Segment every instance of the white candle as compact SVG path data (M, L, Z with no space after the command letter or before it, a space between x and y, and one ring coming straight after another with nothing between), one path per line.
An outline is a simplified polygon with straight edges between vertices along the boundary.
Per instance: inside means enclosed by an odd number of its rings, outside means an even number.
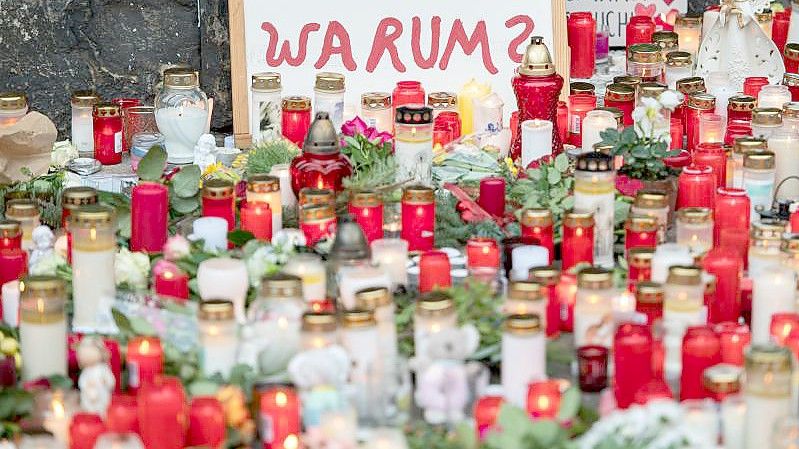
M574 314L574 339L576 348L587 345L600 345L611 348L614 327L612 318L613 306L613 299L618 292L613 288L612 275L610 271L600 268L586 268L578 273L578 284Z
M395 428L377 428L373 430L366 446L371 449L408 449L407 441L402 430Z
M302 315L301 336L301 350L319 349L328 347L336 344L338 339L337 320L335 315L331 313L317 312L307 312Z
M758 95L758 108L775 108L782 110L784 104L791 102L792 97L789 88L783 85L764 85Z
M339 271L337 275L339 288L339 301L345 309L352 309L356 306L355 295L358 291L373 287L384 287L388 289L392 288L392 283L386 271L378 267L364 266L344 266Z
M376 287L358 291L355 296L356 300L356 307L360 309L373 311L375 320L377 324L378 340L381 359L386 370L391 370L395 367L398 352L397 347L397 336L395 316L395 305L391 293L387 288L381 287Z
M737 94L738 90L733 86L728 73L720 71L715 71L708 74L706 78L706 91L716 97L716 103L715 114L723 117L727 117L729 98ZM714 140L714 142L723 142L723 134L720 140Z
M705 324L706 320L706 312L704 306L704 296L705 284L702 279L701 269L695 266L674 265L669 268L668 280L664 287L663 326L666 332L664 343L666 354L665 367L668 378L674 378L679 376L682 366L681 350L683 338L687 327Z
M19 281L13 280L2 285L2 292L0 295L2 298L3 321L8 325L12 327L17 327L19 319L19 302L20 298Z
M273 72L253 74L251 87L252 101L250 110L251 124L250 130L253 143L278 139L282 138L282 101L281 96L282 90L280 74Z
M612 112L604 110L592 110L587 113L582 123L582 153L592 152L594 145L599 143L603 140L600 135L601 132L611 128L616 129L618 124Z
M32 276L24 279L20 284L21 296L21 315L19 332L22 363L22 379L27 381L49 376L67 374L67 327L65 313L65 283L54 276Z
M538 315L512 315L506 319L501 344L501 381L505 399L512 404L521 407L526 405L528 385L533 381L546 379L546 341Z
M658 245L652 260L652 270L651 279L653 282L666 283L669 268L674 265L691 265L694 261L687 246L674 243L667 243Z
M350 382L355 385L359 385L364 388L374 380L374 376L380 372L380 359L379 334L373 310L351 310L342 313L340 339L342 345L351 357ZM365 410L360 405L358 410Z
M683 208L677 211L676 228L676 238L677 244L683 245L688 247L692 254L700 255L710 250L713 246L713 222L711 209L707 208Z
M720 143L724 141L725 131L726 117L718 114L701 114L699 120L699 143Z
M260 202L268 204L272 215L272 233L273 235L282 229L282 218L281 185L279 178L271 175L254 175L247 178L247 187L246 198L248 202Z
M330 72L321 72L316 75L314 91L314 113L324 112L328 113L329 117L333 124L336 131L340 131L344 118L345 88L345 79L342 74Z
M72 107L71 134L71 141L77 148L80 155L93 155L94 151L92 105L100 100L92 91L78 91L73 94L71 102Z
M208 113L205 109L189 106L183 107L156 108L155 117L159 132L164 136L166 149L168 153L168 162L178 164L192 163L194 159L194 147L201 136L205 133L208 117Z
M697 55L701 39L700 34L702 30L702 23L700 17L687 17L683 15L677 18L674 26L674 30L678 35L679 50L687 52L693 55Z
M200 263L197 270L197 280L200 297L204 300L227 300L233 302L235 318L242 324L245 320L245 303L249 286L249 281L246 264L243 260L224 257L208 259Z
M385 270L388 274L392 283L392 290L402 285L407 285L408 281L407 274L408 252L408 241L397 238L385 238L374 240L371 244L372 258L372 262Z
M721 412L723 439L723 444L725 449L745 449L744 442L744 433L746 425L746 403L740 395L736 395L726 397L721 404Z
M442 331L455 328L457 324L457 315L453 301L449 296L436 291L424 295L418 300L414 316L414 337L415 355L417 359L426 360L428 356L426 350L426 346L430 336L434 335Z
M680 403L684 411L682 424L686 426L693 435L703 441L708 447L712 447L716 445L718 441L720 424L715 402L709 399L703 400L687 400Z
M781 224L758 222L752 225L753 230L750 240L750 246L748 252L748 278L755 279L768 270L771 265L780 263L781 255L780 249L782 241L782 235L785 231L785 226Z
M224 250L227 248L227 221L219 217L202 217L194 220L192 224L193 227L192 234L188 236L190 240L194 241L203 240L204 244L204 251L213 252Z
M344 448L353 448L357 447L358 422L358 416L355 409L347 407L342 410L334 411L329 411L322 414L320 421L320 432L326 441L330 441L335 447ZM286 447L284 444L284 449L293 449Z
M464 85L458 93L457 98L458 111L461 121L461 134L465 136L471 134L476 131L474 125L474 114L475 102L491 93L491 86L486 83L481 83L472 79Z
M775 165L776 171L775 186L788 177L799 173L799 144L799 138L793 130L785 129L772 134L768 141L768 148L775 154ZM787 199L799 197L799 181L792 180L784 183L780 188L778 195L778 199Z
M392 103L392 97L390 93L382 92L369 92L361 95L361 113L360 117L365 121L368 126L374 128L378 131L391 133L393 130L393 123L394 121Z
M411 180L425 185L429 185L432 179L432 163L433 151L432 124L428 124L429 130L418 130L421 128L416 126L411 126L409 130L403 133L397 132L394 142L394 155L397 165L397 181L404 181ZM397 126L403 126L398 123Z
M42 414L42 427L53 435L56 441L60 444L66 446L69 444L69 426L73 415L78 411L77 400L77 393L73 390L66 391L60 390L55 390L50 393L45 395L44 399L46 400L45 408Z
M499 132L502 128L503 109L504 103L499 95L494 92L484 97L474 101L473 124L475 133L486 132Z
M291 181L289 168L289 164L276 164L271 169L269 175L278 177L280 181L280 196L282 206L290 208L295 208L297 205L297 199L291 187Z
M610 269L614 266L614 221L615 173L612 157L598 152L589 152L578 156L574 176L574 211L593 213L594 220L594 245L593 254L594 264Z
M537 314L543 327L546 327L546 310L548 299L543 286L538 282L525 280L523 281L516 280L509 283L507 295L502 306L503 313L507 315L530 314Z
M524 280L529 278L529 269L531 268L549 265L549 253L548 249L542 246L532 245L522 245L513 249L511 254L512 264L512 269L511 276L512 280Z
M770 265L753 279L752 316L751 322L752 344L758 344L767 343L770 339L770 325L772 317L775 313L788 312L796 312L796 306L795 294L796 288L796 273L788 267L777 265Z
M235 321L232 302L215 300L203 302L200 306L198 325L200 332L202 372L208 377L220 372L224 379L228 378L232 369L236 363L238 343L238 327Z
M765 447L771 448L776 424L782 418L796 414L795 405L791 399L792 381L792 355L788 349L771 345L756 345L753 340L753 345L747 354L746 367L746 381L744 385L744 394L747 415L744 428L745 442L744 449L757 449Z
M551 154L552 150L553 122L535 119L522 122L521 127L522 142L521 145L521 157L522 167L526 168L531 162L540 158Z
M302 279L303 298L307 302L324 300L326 297L326 288L327 282L325 265L319 256L311 253L300 253L290 257L282 271L288 274L296 276Z

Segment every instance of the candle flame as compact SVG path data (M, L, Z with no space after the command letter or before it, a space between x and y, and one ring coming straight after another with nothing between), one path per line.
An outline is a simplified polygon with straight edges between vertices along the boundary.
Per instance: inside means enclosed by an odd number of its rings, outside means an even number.
M416 212L417 216L421 217L424 216L424 208L420 206L416 208Z
M278 327L282 329L286 329L288 326L288 321L286 317L279 317L278 320Z
M533 232L537 234L541 232L541 231L540 227L537 227L537 226L533 228Z
M139 347L139 351L141 354L145 354L149 353L149 349L150 345L149 340L146 340L146 339L141 342Z
M36 303L36 308L38 313L43 313L44 311L44 300L42 299L38 299Z
M52 402L52 410L55 417L56 418L61 418L65 417L66 413L65 412L65 408L63 402L60 400L54 399Z
M323 181L321 177L317 179L319 180L318 181L317 185L318 189L323 189L324 187Z
M575 233L577 237L582 237L584 233L583 228L579 227L577 227Z
M538 406L540 410L546 410L550 408L550 404L551 402L549 398L545 395L541 396L540 395L538 402Z
M276 405L280 407L284 407L286 406L288 402L288 398L285 392L281 391L278 391L275 396L275 401Z
M171 272L173 271L165 271L163 275L164 279L171 280L174 276L175 275Z
M89 239L93 241L97 239L97 232L96 228L92 227L89 231Z
M297 436L293 434L289 434L285 439L283 443L283 448L286 449L298 449L299 445L299 441Z
M440 332L441 331L441 327L440 324L436 323L433 323L431 326L431 332L436 333Z

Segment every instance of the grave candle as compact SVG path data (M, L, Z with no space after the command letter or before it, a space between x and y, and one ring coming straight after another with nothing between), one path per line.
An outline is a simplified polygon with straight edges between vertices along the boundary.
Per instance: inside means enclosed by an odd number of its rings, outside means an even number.
M163 372L163 352L159 338L155 337L135 337L128 341L127 348L126 363L128 370L128 389L134 394L143 386L153 383L157 377Z
M774 194L776 173L775 168L775 160L774 153L770 151L758 152L760 153L748 152L744 156L743 186L750 200L750 221L756 221L760 213L766 211L770 210Z
M443 112L451 112L455 114L454 117L458 119L457 122L458 130L460 130L460 120L458 114L457 94L453 92L430 92L427 97L427 105L432 108L434 120ZM457 136L460 137L460 131L458 131Z
M655 252L655 248L642 247L630 249L627 254L628 270L628 291L634 291L634 285L638 282L651 280L652 270L652 263Z
M532 161L539 159L552 153L552 145L553 123L547 120L534 119L521 122L521 159L522 167L528 167Z
M62 227L66 227L68 223L68 218L72 211L83 205L94 204L98 202L98 193L94 188L85 186L66 187L61 194L61 204L62 208L61 221Z
M368 92L361 95L361 118L371 127L381 132L392 132L393 128L393 118L392 95L386 92Z
M600 268L585 268L578 273L578 284L576 302L574 308L574 332L575 346L579 347L587 345L599 345L610 347L612 338L610 332L612 325L612 299L617 293L613 286L611 271Z
M247 189L246 198L247 202L256 202L269 204L268 210L271 216L271 230L272 234L276 233L282 229L282 215L283 205L282 182L278 176L257 174L248 176L247 181Z
M300 228L304 234L306 239L306 246L312 247L322 240L333 237L337 228L336 216L333 206L326 205L303 207L300 212Z
M715 205L713 217L714 228L714 240L717 247L721 242L721 232L726 229L735 230L747 234L749 230L749 218L750 202L745 190L732 188L720 187L716 191Z
M692 155L692 161L694 165L711 167L716 180L716 188L726 186L727 180L727 175L726 171L727 159L726 153L724 148L720 142L714 143L700 143Z
M685 207L677 211L676 228L676 243L687 246L693 254L702 254L713 247L713 226L712 209L703 207Z
M392 290L396 289L398 286L407 284L408 242L401 239L392 238L390 239L380 239L376 240L371 243L372 257L372 262L376 264L388 273L392 283Z
M432 175L432 165L433 145L432 134L433 130L432 121L432 110L425 106L412 105L397 108L395 118L395 130L394 153L397 163L397 179L403 181L409 180L426 185L431 183Z
M741 395L734 395L725 398L721 404L721 414L723 434L722 436L725 449L745 449L745 445L746 409L746 403Z
M683 169L678 178L677 205L677 209L688 207L712 208L713 206L716 184L715 176L711 168L706 166L701 166L691 165Z
M705 312L703 308L705 286L702 282L701 271L698 267L677 265L669 267L668 279L664 291L664 309L663 322L667 332L664 342L666 351L666 373L671 378L679 376L682 369L682 359L681 350L686 328L705 324Z
M779 85L763 85L757 96L758 100L758 109L771 108L782 109L782 106L786 103L792 101L790 91L787 86Z
M501 396L482 396L475 403L474 415L476 423L478 441L483 441L489 432L492 431L499 414L501 408L505 399Z
M7 127L15 124L28 113L28 101L25 93L19 92L0 92L0 127Z
M625 323L617 327L613 340L613 355L615 371L614 393L618 407L623 409L629 407L634 401L635 393L652 379L652 360L653 340L651 329L645 325Z
M663 317L664 288L661 284L648 281L640 281L635 286L636 312L643 313L647 318L647 324L652 325Z
M534 245L521 245L513 249L511 254L512 260L512 270L508 277L513 280L523 280L528 278L530 268L538 266L544 266L548 264L548 257L547 250L542 247Z
M452 283L450 271L451 269L449 258L445 252L441 251L427 251L421 254L419 263L420 267L419 280L419 289L420 293L424 293L429 292L437 288L441 288L445 289L451 287Z
M566 332L572 332L573 328L574 308L576 300L577 288L578 290L576 276L567 272L561 272L560 281L557 286L557 293L561 307L560 320L560 330Z
M284 266L282 271L287 274L293 275L299 277L302 281L303 298L306 303L323 300L326 298L326 271L325 266L321 259L318 255L310 253L299 253L291 256Z
M119 434L128 433L138 433L138 409L136 397L132 395L115 393L112 397L106 413L106 423L108 431Z
M487 96L491 93L491 86L472 79L464 85L458 93L457 98L458 112L461 119L461 128L463 136L474 132L473 122L475 101Z
M626 46L629 47L634 44L644 43L648 43L652 41L652 35L655 31L655 25L651 17L642 15L633 15L626 26Z
M693 67L692 54L684 51L671 51L666 54L665 83L670 89L676 89L677 81L693 76Z
M520 280L510 282L507 294L502 307L502 311L507 315L516 315L533 314L537 315L542 327L546 329L547 319L547 296L543 286L536 281Z
M167 187L160 183L143 182L133 187L131 195L131 232L130 247L131 251L142 251L150 253L156 253L161 252L168 236L169 192Z
M569 143L578 147L582 148L582 132L583 122L588 112L595 109L597 104L596 96L592 94L582 93L577 93L568 96L569 109L569 130L568 137Z
M562 270L568 270L579 263L583 262L593 264L594 252L594 218L592 213L569 211L564 216L563 222L562 263Z
M273 225L271 209L268 203L247 201L241 206L240 211L241 229L252 233L256 240L270 242L273 234L272 224Z
M584 153L593 151L594 146L602 142L601 133L608 129L617 129L617 122L613 113L606 110L595 109L586 114L582 123L582 149Z
M94 91L88 90L79 90L72 93L71 100L71 141L77 147L79 154L94 154L93 115L92 117L93 106L99 102L100 98Z
M295 390L288 386L274 386L260 394L259 420L260 424L259 433L262 437L265 449L296 449L299 445L292 448L285 443L297 442L300 431L300 403L299 398Z
M505 400L522 408L526 404L528 386L531 382L545 378L546 374L546 360L545 339L542 325L537 314L523 314L519 315L510 315L505 319L501 343L501 379Z
M721 402L731 395L735 395L740 391L742 368L737 366L721 363L705 369L703 376L703 387L709 394L709 396L717 402Z
M721 359L722 363L740 366L744 366L744 350L749 346L751 339L751 335L748 326L739 324L736 322L723 322L715 325L714 330L719 336L721 347Z
M708 323L718 323L728 321L737 321L740 315L740 281L743 271L743 262L739 254L735 249L726 247L714 247L706 254L702 261L703 270L717 277L714 298L708 305Z
M225 441L226 433L226 425L224 409L221 403L214 397L194 397L191 401L188 416L188 421L187 446L194 447L206 447L210 449L221 449Z
M185 302L189 297L189 279L188 275L176 266L168 266L160 270L154 269L154 289L156 294L160 296L166 296L179 301L177 302Z
M770 325L773 315L782 312L796 312L795 294L796 286L796 273L788 267L771 265L754 278L752 305L752 342L756 344L768 343Z
M199 306L198 323L201 346L201 357L203 374L210 377L217 373L221 374L224 378L228 378L232 369L235 365L238 346L238 326L235 320L233 303L229 301L215 300L203 301Z
M772 441L773 434L777 420L792 413L791 389L793 374L791 364L791 354L789 350L771 345L754 344L749 350L746 357L746 381L744 385L744 398L746 405L746 418L744 425L745 447L752 448L759 447L765 441Z
M188 425L186 398L181 382L178 378L167 376L158 376L154 382L142 385L137 397L138 401L138 414L141 439L147 449L183 449L185 445L185 438Z
M401 238L407 241L409 251L423 251L432 249L434 242L435 196L434 190L428 187L417 185L408 187L403 190L401 205L402 222Z
M628 85L616 83L606 85L606 88L604 102L605 107L615 107L622 111L623 115L623 126L630 126L633 124L632 113L635 107L635 89Z
M228 226L228 231L235 229L236 222L235 217L235 200L234 193L235 189L233 183L230 181L219 179L212 179L204 182L202 189L202 213L203 217L216 217L226 219Z
M302 148L311 123L311 98L303 96L291 96L282 99L282 113L281 128L283 137Z
M65 310L66 295L64 282L53 276L31 276L23 279L19 284L20 296L20 326L19 331L21 360L23 364L22 371L22 379L28 381L49 376L67 374L67 328Z
M593 212L594 225L593 262L604 267L611 267L613 263L614 228L613 224L614 208L613 204L615 174L612 157L599 152L583 153L578 157L574 174L574 210Z
M302 317L301 332L301 346L302 350L318 349L328 347L337 343L337 330L338 324L336 316L331 313L325 312L305 312Z
M25 199L14 199L5 202L5 219L19 221L22 232L22 238L21 245L22 249L29 250L33 249L32 232L36 227L40 225L40 212L37 203L31 200Z
M774 153L775 180L775 185L779 185L783 180L799 172L799 154L795 150L799 144L799 138L795 130L784 129L772 134L768 141L768 147L770 151ZM780 188L778 195L778 199L787 199L799 197L799 182L792 180L784 183Z
M560 328L560 322L561 304L557 289L558 283L560 279L560 271L556 268L552 266L536 267L530 269L530 278L541 286L546 299L546 314L545 312L546 332L547 336L553 338L559 334Z
M340 130L344 120L343 116L344 112L345 94L345 78L343 74L332 72L320 72L316 74L314 90L314 113L326 112L329 116L335 130Z
M782 242L782 235L785 231L785 223L781 222L761 221L753 223L748 254L748 277L752 279L758 278L762 273L768 270L769 265L775 264L779 264L781 255L780 249Z
M93 449L98 437L106 431L106 427L101 416L96 414L79 412L73 415L69 427L69 449Z
M280 198L281 206L292 208L296 208L297 204L297 198L294 193L291 186L290 171L289 164L277 164L272 166L269 175L279 178L280 184Z
M472 237L467 240L466 248L467 264L467 268L477 268L482 267L499 269L500 261L499 247L497 243L493 238L479 237Z
M549 209L541 208L532 208L523 210L520 222L521 228L521 237L525 243L541 246L547 249L549 254L549 263L551 264L554 259L554 229L552 213Z
M249 279L246 265L243 260L229 257L215 257L204 260L198 265L196 278L199 295L203 300L216 299L225 299L233 302L236 317L239 322L243 322L245 318L245 303L249 286Z
M753 137L768 140L771 135L782 128L782 122L781 111L783 102L777 107L766 108L760 107L754 109L751 124ZM791 102L790 94L788 95L786 102ZM774 101L783 101L781 99Z
M592 78L596 62L596 21L591 12L574 12L568 16L567 27L568 43L570 50L571 57L570 74L571 78Z
M560 383L556 380L543 380L530 383L528 388L526 409L528 413L532 418L549 419L554 419L557 414L560 407L561 396Z
M347 266L341 267L338 271L338 283L339 291L338 300L340 305L347 309L353 309L357 306L355 297L357 292L363 289L373 287L381 287L390 288L391 282L386 272L380 268L367 265L362 266Z
M589 345L577 348L577 358L579 377L578 379L580 390L586 392L592 392L596 393L601 391L607 387L608 367L608 348L596 345Z
M686 129L687 141L687 149L692 152L700 142L700 116L704 114L711 113L715 110L716 104L716 98L712 95L702 92L696 92L689 95L686 108L684 110L684 124Z
M770 331L771 340L776 344L780 346L786 346L786 342L789 336L799 331L799 315L795 312L783 312L773 314L771 318Z
M21 249L22 237L21 222L14 220L0 220L0 250Z
M360 225L368 242L383 238L383 200L381 195L374 191L359 191L352 193L348 208L350 214L354 216L355 221Z
M377 327L379 352L380 352L380 359L379 363L387 370L394 370L393 366L396 362L397 354L397 334L395 318L395 307L392 296L388 288L382 287L370 287L356 292L355 297L356 309L373 311Z
M94 151L94 158L104 165L112 165L119 164L122 159L122 120L120 106L110 103L96 103L93 108L93 129Z
M452 329L457 326L457 315L454 303L451 297L443 291L433 291L424 294L418 299L416 309L414 315L414 338L415 356L423 360L427 360L427 346L431 336L443 331Z
M666 235L666 230L668 226L670 213L669 196L666 192L660 190L646 189L641 189L636 193L636 197L630 210L630 214L652 217L657 220L658 230L658 243L664 243Z
M282 104L281 99L282 87L280 74L275 72L253 73L251 83L250 132L254 143L265 141L272 141L281 137L282 113Z
M625 224L625 250L629 251L631 248L654 248L657 246L658 234L658 222L654 217L637 215L634 214L629 216Z
M19 279L26 275L28 267L28 253L22 249L8 249L4 250L0 250L0 283L4 284L10 281Z
M703 399L710 396L709 392L703 386L703 374L706 369L721 362L719 338L709 326L693 326L687 328L682 342L682 370L680 380L680 400L695 399Z

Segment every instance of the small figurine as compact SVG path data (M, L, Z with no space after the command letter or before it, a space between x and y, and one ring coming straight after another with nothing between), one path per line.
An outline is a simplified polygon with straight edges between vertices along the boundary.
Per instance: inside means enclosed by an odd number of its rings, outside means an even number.
M78 384L80 391L80 403L83 410L103 416L107 410L116 381L112 371L108 363L110 358L109 352L100 338L86 335L78 344L76 352L78 363L81 369Z
M29 266L35 266L38 261L48 256L52 253L55 242L55 237L51 229L45 225L40 225L33 230L32 233L33 247L30 254Z
M288 366L288 373L290 378L300 391L301 400L303 405L302 416L306 429L320 425L323 414L333 411L339 411L349 406L343 392L349 374L351 363L348 354L341 346L334 345L328 347L304 351L297 354L290 362Z
M198 166L203 173L207 167L216 163L216 140L212 134L203 134L198 141L194 148L194 159L193 164Z

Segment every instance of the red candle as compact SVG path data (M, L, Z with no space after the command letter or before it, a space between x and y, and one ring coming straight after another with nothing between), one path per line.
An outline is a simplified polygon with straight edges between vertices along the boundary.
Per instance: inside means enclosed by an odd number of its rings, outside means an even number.
M567 23L568 43L571 57L570 74L571 78L591 78L594 72L596 60L596 21L591 12L572 12L568 17Z
M500 260L499 251L499 247L497 243L493 238L479 237L473 237L468 240L466 245L467 265L468 268L493 268L498 269Z
M623 115L623 124L625 127L633 125L632 113L635 107L635 89L628 85L617 83L607 84L604 100L605 107L615 107L622 111ZM680 141L683 141L680 136Z
M192 447L207 447L211 449L220 449L223 445L225 441L226 431L226 425L223 406L215 397L194 397L191 401L189 412L189 424L186 445Z
M789 336L795 333L799 332L799 313L776 313L772 315L770 326L770 334L774 343L783 347Z
M141 105L140 99L135 98L115 98L111 102L119 106L121 114L125 114L125 109ZM127 129L127 125L123 122L122 135L122 151L125 152L129 151L129 145L133 136L128 133L135 132L135 129Z
M788 87L791 94L791 98L793 102L799 101L799 74L793 73L784 73L782 84ZM797 44L797 50L799 50L799 44ZM799 63L799 61L796 62Z
M597 104L597 99L595 95L584 93L571 94L568 98L569 102L568 139L569 143L578 147L582 147L582 122L588 112L595 109Z
M556 131L562 142L566 142L568 138L569 124L569 108L568 104L564 101L558 101L556 111ZM520 157L520 153L513 158L517 159Z
M259 431L263 444L264 449L295 449L300 446L286 445L287 440L296 442L300 434L300 402L295 390L287 386L277 386L264 391L260 397L259 421L261 425Z
M711 301L708 305L708 313L707 322L716 323L727 321L737 321L740 315L740 280L743 270L743 262L736 249L721 247L715 247L706 254L701 263L704 270L716 276L715 292Z
M119 106L111 103L99 103L94 106L93 113L94 158L104 165L109 165L120 164L122 157L122 120Z
M634 291L636 283L643 281L649 281L651 278L651 266L654 253L654 248L641 247L630 249L627 254L628 272L628 291Z
M698 92L690 95L687 102L687 106L684 109L685 118L683 122L686 131L687 141L687 149L692 152L700 142L700 134L699 129L700 115L707 113L712 113L715 109L715 96L702 92Z
M115 433L138 433L139 428L138 421L138 407L136 397L131 395L121 394L113 394L106 415L106 424L109 431Z
M721 350L721 362L738 366L744 366L744 349L749 346L751 339L751 334L748 326L739 324L736 322L723 322L715 325L714 330L719 337Z
M186 397L180 379L169 376L158 376L154 382L143 385L138 394L138 416L141 439L147 449L183 449L186 445L185 441L188 422L186 410Z
M433 131L433 142L434 148L438 146L442 147L447 145L453 140L451 130L445 125L434 122Z
M474 415L476 423L478 441L484 441L486 436L493 428L504 400L502 396L483 396L476 401L474 412Z
M189 299L189 278L187 274L171 263L170 266L163 267L162 269L154 269L154 285L155 293L160 296L170 297L182 303Z
M108 363L115 378L115 391L118 392L122 390L122 363L119 343L116 339L108 337L104 337L103 342L109 355L109 359Z
M433 189L422 186L412 186L404 189L401 204L402 225L401 238L408 241L409 251L424 251L432 249L434 244L435 208L435 195Z
M752 299L753 291L753 282L751 278L745 277L741 281L741 313L744 320L748 325L751 325ZM722 239L724 238L722 235Z
M0 285L4 284L7 282L20 279L27 274L28 259L26 251L21 249L5 249L0 251Z
M784 11L774 12L772 24L772 39L781 52L785 47L787 40L789 26L790 22L791 10L789 9Z
M683 142L684 130L683 121L678 117L671 117L670 122L670 136L671 138L670 149L683 149Z
M701 399L709 397L709 393L703 386L703 373L705 369L721 362L721 350L720 339L709 326L692 326L687 329L682 342L682 372L680 380L680 400L695 399Z
M635 404L644 405L652 401L659 400L672 400L674 396L669 386L662 378L658 377L653 379L635 394Z
M727 158L726 153L721 143L700 143L692 155L693 164L697 166L706 166L711 167L716 180L716 187L720 188L726 186L726 172Z
M786 347L791 350L794 355L794 357L799 358L799 333L794 333L787 338L785 344Z
M311 98L300 96L292 96L282 99L282 136L302 149L304 141L310 127L311 121Z
M271 241L272 235L272 212L267 202L248 202L243 203L240 209L240 218L242 230L251 232L256 239L262 241Z
M128 371L128 387L131 392L135 393L140 388L153 382L157 376L163 372L163 352L159 338L151 337L139 336L128 341L126 362Z
M799 233L799 207L798 209L792 212L790 216L790 223L791 233Z
M306 246L311 248L321 241L327 238L332 238L335 234L337 227L335 211L333 205L320 205L301 208L300 227L306 238Z
M625 224L625 249L628 251L633 248L655 248L657 245L658 236L657 232L658 228L658 223L656 218L651 216L635 215L630 215Z
M602 390L607 386L608 368L608 349L603 346L598 346L591 345L587 346L583 346L577 349L578 373L578 381L581 391L588 392L598 392Z
M560 271L552 265L547 267L535 267L530 269L530 278L541 285L545 290L547 294L546 319L546 335L551 338L555 338L560 334L561 306L557 288L560 278Z
M652 325L662 319L663 313L664 290L661 284L648 281L637 282L635 286L636 311L647 316L647 324Z
M424 89L419 81L407 80L409 81L398 81L392 93L392 103L394 108L411 104L425 104L426 95Z
M352 194L349 204L349 213L353 216L355 221L360 225L368 242L383 238L384 205L381 195L374 191L360 191Z
M22 234L20 222L13 220L0 220L0 250L21 249Z
M485 211L496 217L501 217L505 215L505 182L504 178L498 177L487 177L480 180L480 185L478 203Z
M236 223L235 216L235 202L234 193L235 189L233 183L229 181L218 179L212 179L204 182L202 190L202 216L207 217L217 217L225 219L228 224L228 231L232 231L235 227Z
M527 409L528 413L532 418L549 419L555 419L559 410L561 397L560 384L557 380L544 380L529 383L527 402Z
M442 111L434 118L434 129L437 127L448 130L451 141L458 140L461 136L461 126L459 114L454 111Z
M796 74L799 70L799 43L788 43L784 46L783 57L786 69L786 73L792 74Z
M101 417L97 414L80 412L73 415L69 428L69 449L93 449L97 438L106 431L105 425Z
M629 49L630 45L641 43L652 43L652 36L655 31L655 24L650 16L634 15L629 20L626 26L626 45Z
M714 204L714 241L717 246L721 246L721 232L726 229L733 230L736 234L743 233L744 236L748 236L750 225L749 221L750 201L746 191L743 189L721 187L717 189Z
M625 323L617 327L613 344L615 371L614 393L618 407L623 409L629 407L634 401L635 393L652 379L652 364L653 338L651 330L648 326L639 324Z
M751 122L752 118L752 112L756 105L757 99L754 97L746 95L735 95L729 99L727 111L728 127L731 123L746 122Z
M290 165L290 173L292 188L296 196L304 188L309 187L320 189L330 189L336 192L343 191L343 179L349 177L352 173L352 166L348 159L336 148L335 150L312 147L306 147L301 155L293 159Z
M549 253L549 263L551 264L554 259L554 227L552 214L549 209L537 208L532 209L525 209L522 213L520 224L522 240L527 244L533 244L546 247Z
M734 120L728 124L725 134L725 137L724 141L725 145L733 146L736 139L746 137L752 137L751 121Z
M744 94L753 97L757 98L762 87L770 84L768 77L756 76L754 77L748 77L744 79L743 90Z
M574 310L574 306L576 301L577 285L576 275L570 273L562 272L557 288L558 297L561 308L560 323L560 330L564 332L572 332L573 328Z
M142 251L152 253L161 252L168 236L169 193L167 187L161 183L143 182L133 187L131 195L131 230L130 247L131 251Z
M0 387L11 387L16 386L17 382L17 375L16 364L15 360L13 356L2 356L0 359Z
M565 271L570 269L579 263L583 263L593 264L594 228L594 219L592 213L582 213L570 211L565 214L563 222L562 243L562 270Z
M701 166L691 165L683 169L678 178L678 189L677 194L676 209L688 207L703 207L713 209L716 186L716 181L715 176L711 168L706 166Z
M443 289L451 287L452 283L451 278L451 267L448 255L441 251L426 251L420 255L419 270L419 289L420 293L426 293L437 288Z

